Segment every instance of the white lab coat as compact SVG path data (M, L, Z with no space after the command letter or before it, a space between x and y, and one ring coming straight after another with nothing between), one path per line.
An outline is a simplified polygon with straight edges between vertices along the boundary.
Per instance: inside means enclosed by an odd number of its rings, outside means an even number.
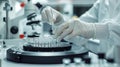
M92 51L96 53L101 52L109 53L114 45L120 45L120 0L98 0L89 11L88 11L80 17L80 21L81 20L85 22L94 23L99 23L103 24L104 22L104 26L102 26L98 29L102 29L98 31L96 33L96 38L99 39L100 39L100 45L93 46L91 45L86 45L87 48Z
M88 50L90 50L95 53L103 52L107 54L108 53L112 53L110 52L109 52L115 44L116 45L120 45L120 0L100 0L96 1L96 2L91 9L81 16L80 19L82 21L91 23L102 24L99 26L97 26L96 31L96 38L100 40L100 44L98 45L87 44L85 45ZM74 43L77 43L78 45L82 42L81 41L79 42L77 41L81 39L76 39L75 38Z

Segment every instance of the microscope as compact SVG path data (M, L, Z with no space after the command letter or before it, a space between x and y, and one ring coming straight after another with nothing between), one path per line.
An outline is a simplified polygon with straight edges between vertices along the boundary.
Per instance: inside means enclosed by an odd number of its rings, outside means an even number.
M25 6L25 16L21 16L21 18L26 17L27 17L27 21L26 25L30 26L32 28L33 32L31 34L27 35L27 38L26 43L22 44L21 43L22 47L17 46L16 48L15 46L8 49L6 53L7 57L6 55L7 60L20 63L24 63L39 64L61 64L63 59L67 58L73 60L73 58L78 57L82 57L86 55L87 53L85 49L83 52L83 47L80 47L76 45L72 45L74 44L69 42L62 40L64 41L59 42L55 41L57 40L53 38L49 35L50 36L39 36L42 34L35 31L34 31L36 27L37 26L41 26L40 24L41 20L37 20L35 19L38 14L37 12L36 14L36 6L38 7L39 11L41 11L47 6L40 5L38 2L35 7L34 5L33 5L30 0L28 0L28 2ZM15 26L13 31L16 33L17 29L17 27L16 29ZM18 21L17 19L16 23ZM20 19L19 17L18 19Z
M42 23L40 23L41 21L38 17L40 14L39 10L40 12L42 5L40 3L32 4L33 3L29 0L28 0L28 4L27 2L23 8L22 6L22 9L16 13L18 15L16 17L10 20L9 19L8 26L8 30L7 31L9 32L5 32L9 35L7 35L7 39L18 39L21 37L18 37L22 34L27 35L25 36L35 34L37 35L41 33L42 31ZM38 29L37 31L36 27L39 28L40 31L38 33ZM37 20L38 19L40 20Z
M34 38L34 37L39 37L41 33L37 32L35 29L36 29L37 26L41 27L41 24L40 24L41 20L40 19L36 19L37 15L41 13L36 11L40 11L41 8L44 7L41 4L37 3L36 6L32 4L31 0L28 0L28 3L25 5L25 9L24 10L25 10L25 15L27 17L27 23L26 24L27 26L30 26L32 28L32 31L31 34L27 35L27 37L33 37ZM39 29L38 31L40 31ZM37 6L37 7L36 6Z

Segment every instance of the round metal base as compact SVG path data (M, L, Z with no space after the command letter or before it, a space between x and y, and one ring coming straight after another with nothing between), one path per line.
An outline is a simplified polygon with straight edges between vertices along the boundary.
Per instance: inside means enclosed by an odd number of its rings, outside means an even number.
M87 55L87 51L86 50L82 50L82 48L76 45L73 45L71 50L67 51L53 52L39 52L41 51L38 52L24 51L23 48L17 47L13 47L7 50L7 60L20 63L24 63L39 64L61 64L63 59L65 58L69 58L69 59L73 60L73 58L80 57L82 58L83 57L86 55Z

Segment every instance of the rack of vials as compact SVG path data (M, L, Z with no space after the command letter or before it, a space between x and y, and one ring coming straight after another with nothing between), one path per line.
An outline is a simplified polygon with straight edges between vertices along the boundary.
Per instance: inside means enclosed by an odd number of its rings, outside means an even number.
M27 41L27 43L23 45L23 49L26 51L49 51L47 52L54 51L59 51L70 50L71 48L71 44L68 42L61 42L55 41L57 40L51 37L52 36L46 37L39 37L35 36L37 37L33 36L29 36L27 39L26 43Z

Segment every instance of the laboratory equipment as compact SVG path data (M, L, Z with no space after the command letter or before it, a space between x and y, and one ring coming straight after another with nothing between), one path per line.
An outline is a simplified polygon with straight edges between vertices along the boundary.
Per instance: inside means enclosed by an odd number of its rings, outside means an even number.
M9 11L12 11L12 7L10 5L8 0L4 1L6 2L5 5L6 6L2 8L6 11L6 17L3 18L3 19L6 23L6 39L8 39L8 33L9 29L8 29L9 17Z
M86 49L85 51L81 51L81 47L77 46L78 45L73 45L68 42L58 42L54 39L52 37L48 37L40 36L42 34L36 33L38 32L34 30L36 27L36 25L39 25L39 21L37 19L37 22L34 18L36 17L36 13L34 9L35 8L28 8L32 5L33 6L30 2L27 3L29 4L25 6L26 15L27 19L30 22L27 22L27 25L31 26L33 31L32 34L27 35L27 37L28 41L26 41L27 43L22 46L24 47L21 47L21 48L17 46L18 47L13 47L7 50L7 60L21 63L33 63L38 64L36 63L43 64L55 64L62 63L62 59L66 58L70 58L71 59L75 57L81 57L87 54Z
M112 58L107 58L107 67L115 67L115 60Z
M37 5L39 9L43 6L42 5L37 3L36 5L35 7L35 5L32 4L31 0L28 0L28 2L25 6L25 16L27 16L27 21L28 19L27 25L29 25L33 28L31 29L34 30L35 25L42 26L38 23L40 23L40 20L36 20L35 17L37 16L37 12L35 12L39 10L37 10L37 6L36 8Z
M76 61L75 63L74 60L76 58L83 59L79 57L81 56L76 57L77 56L70 56L73 58L69 58L70 54L68 56L68 53L72 52L77 54L77 53L81 54L82 53L87 53L85 52L81 52L80 47L75 45L72 45L72 48L70 52L70 50L66 51L59 51L61 52L57 51L58 52L54 51L49 51L51 52L45 51L24 51L22 46L22 48L21 48L17 46L16 47L12 47L11 51L12 49L12 51L8 53L11 53L12 56L14 56L14 60L18 60L19 57L19 61L17 63L9 61L3 60L4 62L3 67L7 67L6 64L8 64L11 66L9 67L15 66L19 66L17 67L23 66L38 67L65 67L65 64L63 63L63 59L68 59L72 62L67 66L76 67L76 66L81 67L86 67L86 63L85 65L82 60L80 66L76 65ZM41 64L43 63L39 64L31 64L25 63L26 60L31 61L31 63L35 61L38 62L38 63L42 62L45 63L46 60L46 62L48 61L53 63L53 64ZM18 45L18 42L20 41L14 40L15 41L12 40L8 42L6 41L5 41L8 46L12 45L15 44L13 45ZM50 39L52 42L52 39L47 37L48 38L46 38L41 37L39 42L39 43L43 42L41 43L47 42L51 42L47 40ZM62 64L56 64L52 62L55 61L53 62L58 62L58 60L56 60L56 58L58 59L58 55L59 57L63 55L63 52L65 56L60 60L59 61L61 61ZM90 64L91 67L99 67L99 64L93 63L95 62L99 62L99 60L95 60L94 62ZM93 59L98 57L94 54L95 55L94 58L90 58ZM93 52L90 57L93 56ZM89 66L89 65L88 63L87 66ZM41 38L42 38L44 39L42 40ZM89 45L88 43L87 45ZM37 61L35 60L37 59ZM36 56L36 59L35 58ZM40 59L42 60L39 60ZM77 61L78 63L78 60Z
M87 56L85 56L84 59L84 63L88 66L92 65L91 64L91 58Z
M36 26L38 26L40 22L40 20L36 20L36 15L38 15L35 8L37 8L29 1L31 0L28 0L28 2L25 7L25 16L21 16L17 19L20 19L26 17L27 17L27 22L28 20L27 25L28 25L32 27L32 31L33 31L31 34L27 35L27 39L25 41L27 42L24 44L20 44L24 46L21 47L17 46L9 48L7 51L7 60L20 63L25 63L42 64L58 64L63 62L61 61L65 58L69 58L71 60L75 57L82 57L88 54L87 50L84 50L84 48L77 45L74 45L68 42L57 42L56 39L55 39L50 36L46 37L44 36L40 36L41 34L36 32L35 30ZM15 27L13 28L15 29L12 29L13 32L18 33L17 31L20 29L18 29L19 27L17 26ZM44 9L45 8L41 6L43 5L35 4L39 7L39 11L40 9ZM15 21L16 22L19 20Z
M99 59L98 63L100 67L105 67L106 66L105 53L101 53L103 52L99 53L98 54L98 59Z
M22 6L21 5L21 10L16 13L17 16L9 21L8 26L9 29L8 34L8 39L18 39L20 34L21 34L28 33L26 34L37 32L39 31L36 29L39 29L41 33L42 27L40 21L41 23L41 19L37 17L41 16L40 15L40 11L39 13L40 10L41 12L42 6L40 3L32 4L30 0L28 0L28 1L27 5L26 3L24 7ZM31 26L32 28L32 29L28 27Z
M82 66L82 62L81 58L74 58L75 67L81 67Z
M71 45L69 43L63 42L58 42L54 40L55 41L49 42L45 42L43 43L38 41L38 43L35 39L33 43L28 43L28 44L23 46L23 50L28 51L39 51L46 52L57 51L55 52L60 51L66 51L71 49Z
M32 38L33 39L38 37L39 39L39 37L41 33L40 33L35 30L37 26L41 27L40 21L41 23L41 21L36 19L37 14L38 15L36 11L38 11L36 7L37 5L40 10L42 7L42 5L38 3L37 2L36 6L32 4L31 0L28 0L28 2L25 6L25 15L27 18L28 22L25 24L32 27L32 31L31 34L28 35L28 38Z
M62 61L64 65L64 67L70 67L71 61L69 58L64 58Z
M25 44L24 44L22 48L18 47L13 47L7 50L7 59L10 61L12 61L20 63L28 63L43 64L59 64L63 62L61 61L65 58L68 58L72 60L75 57L84 57L82 56L87 55L87 52L85 51L81 51L81 47L80 47L76 45L69 44L68 42L56 42L56 40L51 38L52 37L40 37L39 39L37 37L37 40L39 40L40 41L33 41L34 40L36 39L31 39L29 40L33 40L29 42L28 42Z
M1 39L0 42L0 51L4 48L8 47L5 45L5 41Z

